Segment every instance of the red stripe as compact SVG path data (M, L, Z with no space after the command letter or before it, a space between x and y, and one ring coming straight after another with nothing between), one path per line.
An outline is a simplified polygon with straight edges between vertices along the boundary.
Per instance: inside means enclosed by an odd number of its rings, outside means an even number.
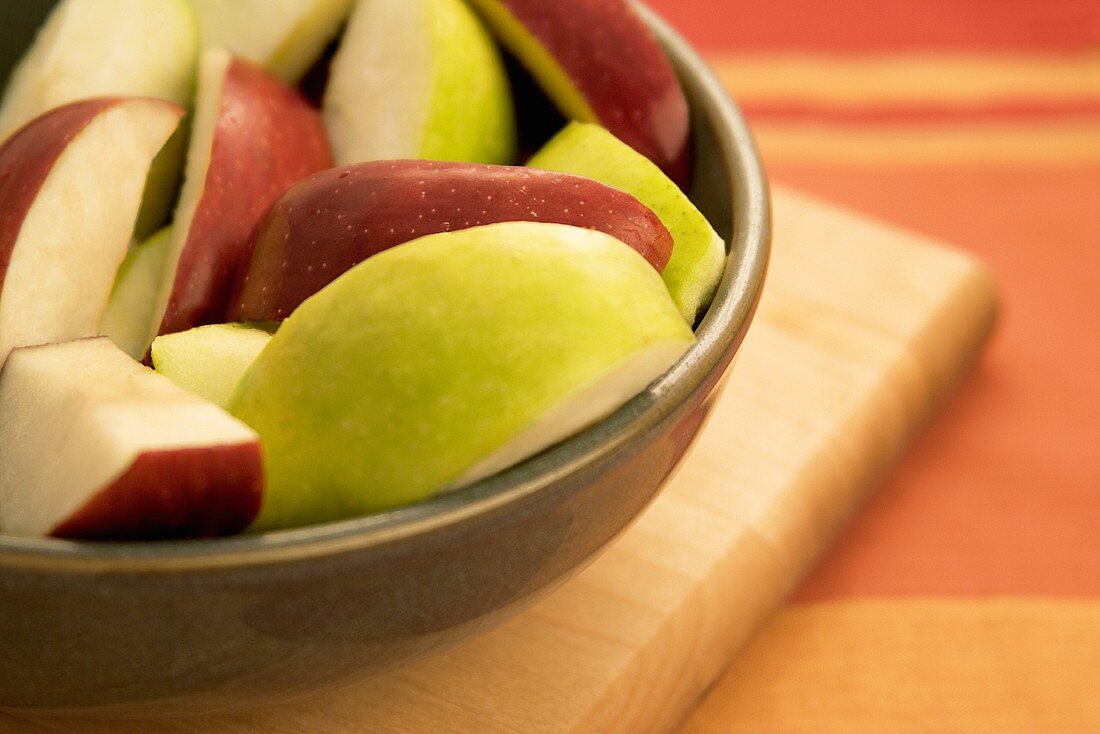
M710 50L763 50L828 49L835 52L922 50L1083 50L1100 48L1100 0L873 0L830 0L824 3L801 0L648 0L649 4L700 47Z
M812 120L850 124L932 123L989 122L1020 122L1062 120L1073 117L1100 122L1100 99L1036 102L1032 100L1004 101L982 105L953 105L945 103L927 103L839 106L823 102L765 102L741 101L741 108L750 120L762 122L796 122Z

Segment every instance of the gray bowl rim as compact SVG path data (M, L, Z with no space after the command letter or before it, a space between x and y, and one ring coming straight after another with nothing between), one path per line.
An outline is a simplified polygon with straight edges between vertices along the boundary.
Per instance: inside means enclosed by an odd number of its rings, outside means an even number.
M619 451L656 427L710 378L726 354L738 348L758 304L766 272L770 247L771 217L767 183L750 130L728 93L696 51L651 9L638 2L634 3L679 68L684 85L695 95L711 119L718 152L730 176L733 199L732 253L712 303L696 332L697 342L672 369L608 418L531 459L476 484L411 505L361 517L292 529L211 539L139 542L75 541L0 535L0 567L42 571L102 573L149 573L210 570L296 561L376 546L408 538L475 517L539 492L562 478Z

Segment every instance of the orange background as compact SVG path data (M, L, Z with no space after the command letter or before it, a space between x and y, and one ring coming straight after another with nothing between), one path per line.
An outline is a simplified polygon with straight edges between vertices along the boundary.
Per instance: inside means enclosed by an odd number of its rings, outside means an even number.
M827 557L704 704L686 731L1100 731L1100 413L1100 6L1095 0L838 0L827 2L721 0L654 0L651 4L705 51L753 124L770 178L952 243L983 258L1000 282L1003 310L1000 326L982 362Z

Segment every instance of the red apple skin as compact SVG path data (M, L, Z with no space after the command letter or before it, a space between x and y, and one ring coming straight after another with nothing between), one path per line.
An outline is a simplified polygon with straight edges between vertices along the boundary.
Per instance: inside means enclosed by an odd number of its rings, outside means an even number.
M582 177L522 167L412 160L366 162L323 171L295 185L272 208L256 230L250 263L243 271L226 316L229 321L281 321L302 302L349 269L376 253L426 235L509 221L544 221L601 230L631 245L659 271L667 264L674 243L670 234L653 211L625 192Z
M227 69L218 122L204 188L179 261L170 299L159 333L164 334L186 330L195 326L224 321L225 310L240 267L247 254L251 233L269 207L289 186L308 175L334 165L321 116L301 96L278 79L250 63L234 57Z
M121 97L89 99L68 104L54 109L31 121L7 139L0 148L0 289L2 287L23 222L42 186L59 157L73 139L100 114L126 99ZM183 110L168 102L162 104L177 110L182 117Z
M262 500L263 478L261 452L258 442L234 445L144 452L116 481L95 494L81 508L52 531L52 537L79 540L147 540L222 536L242 532L257 516Z
M677 184L684 188L690 181L692 162L689 106L671 63L657 40L628 0L571 0L567 2L548 2L544 0L482 0L502 5L536 38L564 70L598 118L597 122L623 141L653 161Z

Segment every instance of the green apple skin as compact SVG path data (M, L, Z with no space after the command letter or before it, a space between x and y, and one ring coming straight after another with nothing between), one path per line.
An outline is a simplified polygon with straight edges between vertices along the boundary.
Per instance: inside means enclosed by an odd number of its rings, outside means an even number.
M271 339L274 330L255 325L239 324L216 324L158 337L153 342L151 352L153 366L157 372L167 377L180 387L222 408L227 406L242 377Z
M203 46L207 48L220 47L257 64L289 84L297 84L334 38L350 14L355 0L191 0L198 20Z
M100 327L100 334L107 337L132 358L139 361L144 358L155 335L153 325L153 314L171 244L171 227L165 227L148 239L131 248L119 269Z
M332 65L324 100L325 121L338 164L394 159L423 159L504 164L515 162L516 129L512 97L502 58L486 28L462 0L359 0Z
M589 423L604 417L669 368L695 340L655 270L630 247L604 233L559 224L512 222L432 235L392 248L358 265L311 298L286 321L243 378L229 410L259 433L264 443L268 490L256 528L269 529L343 518L413 502L492 472L483 465L575 397L575 409L558 411L558 418L575 422L568 429L543 431L543 440L511 458L519 461L585 426L574 414L594 403L605 403L602 413L586 416ZM633 372L610 401L597 389L611 376Z
M72 101L94 97L127 95L159 98L187 107L192 94L198 43L196 23L188 0L63 0L52 12L30 48L12 74L0 107L0 139L47 111Z
M693 324L712 299L724 269L726 253L724 241L678 186L653 163L598 125L575 122L570 124L530 159L528 166L589 177L631 194L654 211L673 236L674 244L672 255L662 274L672 296L688 322Z

